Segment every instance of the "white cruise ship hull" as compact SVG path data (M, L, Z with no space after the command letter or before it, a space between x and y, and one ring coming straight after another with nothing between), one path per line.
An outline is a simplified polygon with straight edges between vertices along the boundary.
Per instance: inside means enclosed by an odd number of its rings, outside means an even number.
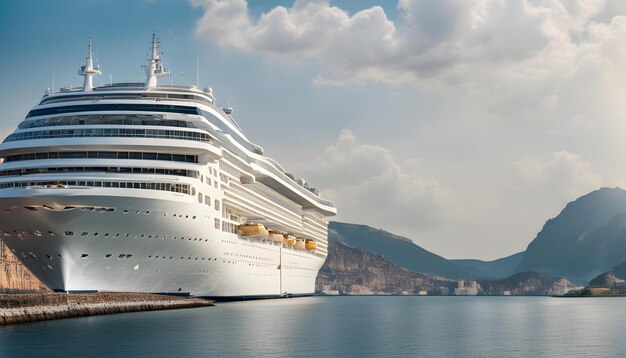
M228 298L275 297L313 294L316 276L328 253L328 217L337 214L335 206L302 178L295 177L248 139L232 116L233 108L218 106L212 89L157 84L157 79L168 74L161 62L158 38L153 33L145 82L93 86L93 76L99 74L90 46L84 63L77 72L84 77L83 87L48 91L18 126L0 145L0 238L33 274L53 290L65 292L109 291L161 293Z
M163 293L225 298L268 297L313 295L316 275L323 264L324 258L267 241L243 238L235 234L215 229L213 223L215 211L193 202L193 197L174 193L156 193L164 198L137 198L133 190L81 188L77 189L7 189L0 191L0 206L5 209L0 215L1 238L20 260L45 284L53 290L66 292L107 291Z

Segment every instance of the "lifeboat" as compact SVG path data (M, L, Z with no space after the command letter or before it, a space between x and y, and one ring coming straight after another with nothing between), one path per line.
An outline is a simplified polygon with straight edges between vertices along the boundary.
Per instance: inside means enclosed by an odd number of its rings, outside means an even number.
M295 245L296 241L295 237L292 236L287 234L284 234L283 237L283 245L285 245L289 247L291 247Z
M237 228L237 233L242 236L257 236L268 237L268 230L261 224L245 224L243 225L239 225Z
M300 249L304 250L305 248L305 240L301 238L296 238L296 241L294 247L296 249Z
M305 248L306 250L315 251L317 247L317 245L316 241L312 240L306 240L305 243Z
M283 240L283 235L279 233L274 231L270 231L269 233L269 237L272 242L282 242Z

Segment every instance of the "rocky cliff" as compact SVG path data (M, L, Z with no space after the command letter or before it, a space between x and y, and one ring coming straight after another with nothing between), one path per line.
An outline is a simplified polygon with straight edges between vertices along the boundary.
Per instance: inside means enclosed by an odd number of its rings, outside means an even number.
M626 191L619 188L602 188L583 196L568 204L557 217L547 221L542 229L528 247L521 261L516 268L515 272L535 271L555 276L565 276L570 280L581 284L585 284L594 277L609 270L614 266L626 260Z
M563 277L550 276L535 272L521 272L513 275L504 279L496 280L482 280L478 282L486 295L562 295L575 288L575 284Z
M0 293L19 293L42 292L49 292L50 290L25 268L8 248L0 241Z
M433 277L409 271L394 265L382 256L373 254L363 249L349 247L332 241L329 245L329 255L317 278L316 289L317 293L356 295L363 294L420 294L420 290L432 295L448 294L457 282L438 277Z

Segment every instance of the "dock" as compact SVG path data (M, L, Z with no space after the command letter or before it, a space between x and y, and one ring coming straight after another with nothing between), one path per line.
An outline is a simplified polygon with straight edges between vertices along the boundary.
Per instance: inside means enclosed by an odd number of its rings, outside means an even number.
M20 323L88 316L119 313L190 308L214 306L214 301L195 297L137 293L112 293L92 293L76 294L54 293L16 294L0 294L0 325L6 325Z

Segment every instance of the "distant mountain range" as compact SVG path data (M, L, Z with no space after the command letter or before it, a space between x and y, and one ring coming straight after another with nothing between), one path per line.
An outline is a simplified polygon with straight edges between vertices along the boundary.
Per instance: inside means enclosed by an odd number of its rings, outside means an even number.
M316 292L325 294L356 295L454 295L458 282L440 277L413 272L394 265L381 255L376 255L364 249L350 247L344 244L336 242L329 242L329 254L325 263L320 271L316 281ZM552 277L533 272L527 272L515 274L501 280L482 280L478 282L478 295L541 295L564 294L574 287L572 283L563 277Z
M449 260L422 248L409 239L381 230L362 225L333 222L329 223L329 241L342 243L351 247L364 249L374 254L384 256L393 265L415 272L445 277L451 279L469 279L490 280L506 278L515 273L528 272L538 272L547 277L564 277L580 285L585 285L594 277L606 271L626 260L626 191L618 188L602 188L579 198L567 204L560 214L546 222L543 228L529 245L526 251L493 261L484 261L471 259Z
M563 295L575 288L575 284L563 277L550 276L536 272L522 272L516 273L506 278L495 280L482 280L478 281L482 288L485 294L492 295L538 295L542 296L547 295Z
M579 198L572 202L568 203L558 216L547 221L543 228L529 245L515 271L534 271L554 275L564 276L577 283L584 284L597 275L609 270L614 266L626 260L626 191L618 188L602 188Z
M382 255L393 264L413 272L437 275L452 279L464 278L469 275L455 264L444 258L422 248L409 239L381 230L364 225L350 224L338 222L329 222L329 242L342 243L351 247L363 249L368 251L376 255Z
M524 255L524 252L520 252L503 258L491 261L485 261L473 259L456 259L450 260L466 273L466 278L495 279L507 277L514 273L515 268L521 261Z
M316 280L316 289L317 293L353 295L390 294L406 294L415 295L423 291L431 295L447 295L457 285L456 281L424 275L394 265L381 255L376 255L364 249L350 247L338 242L329 242L329 255Z

